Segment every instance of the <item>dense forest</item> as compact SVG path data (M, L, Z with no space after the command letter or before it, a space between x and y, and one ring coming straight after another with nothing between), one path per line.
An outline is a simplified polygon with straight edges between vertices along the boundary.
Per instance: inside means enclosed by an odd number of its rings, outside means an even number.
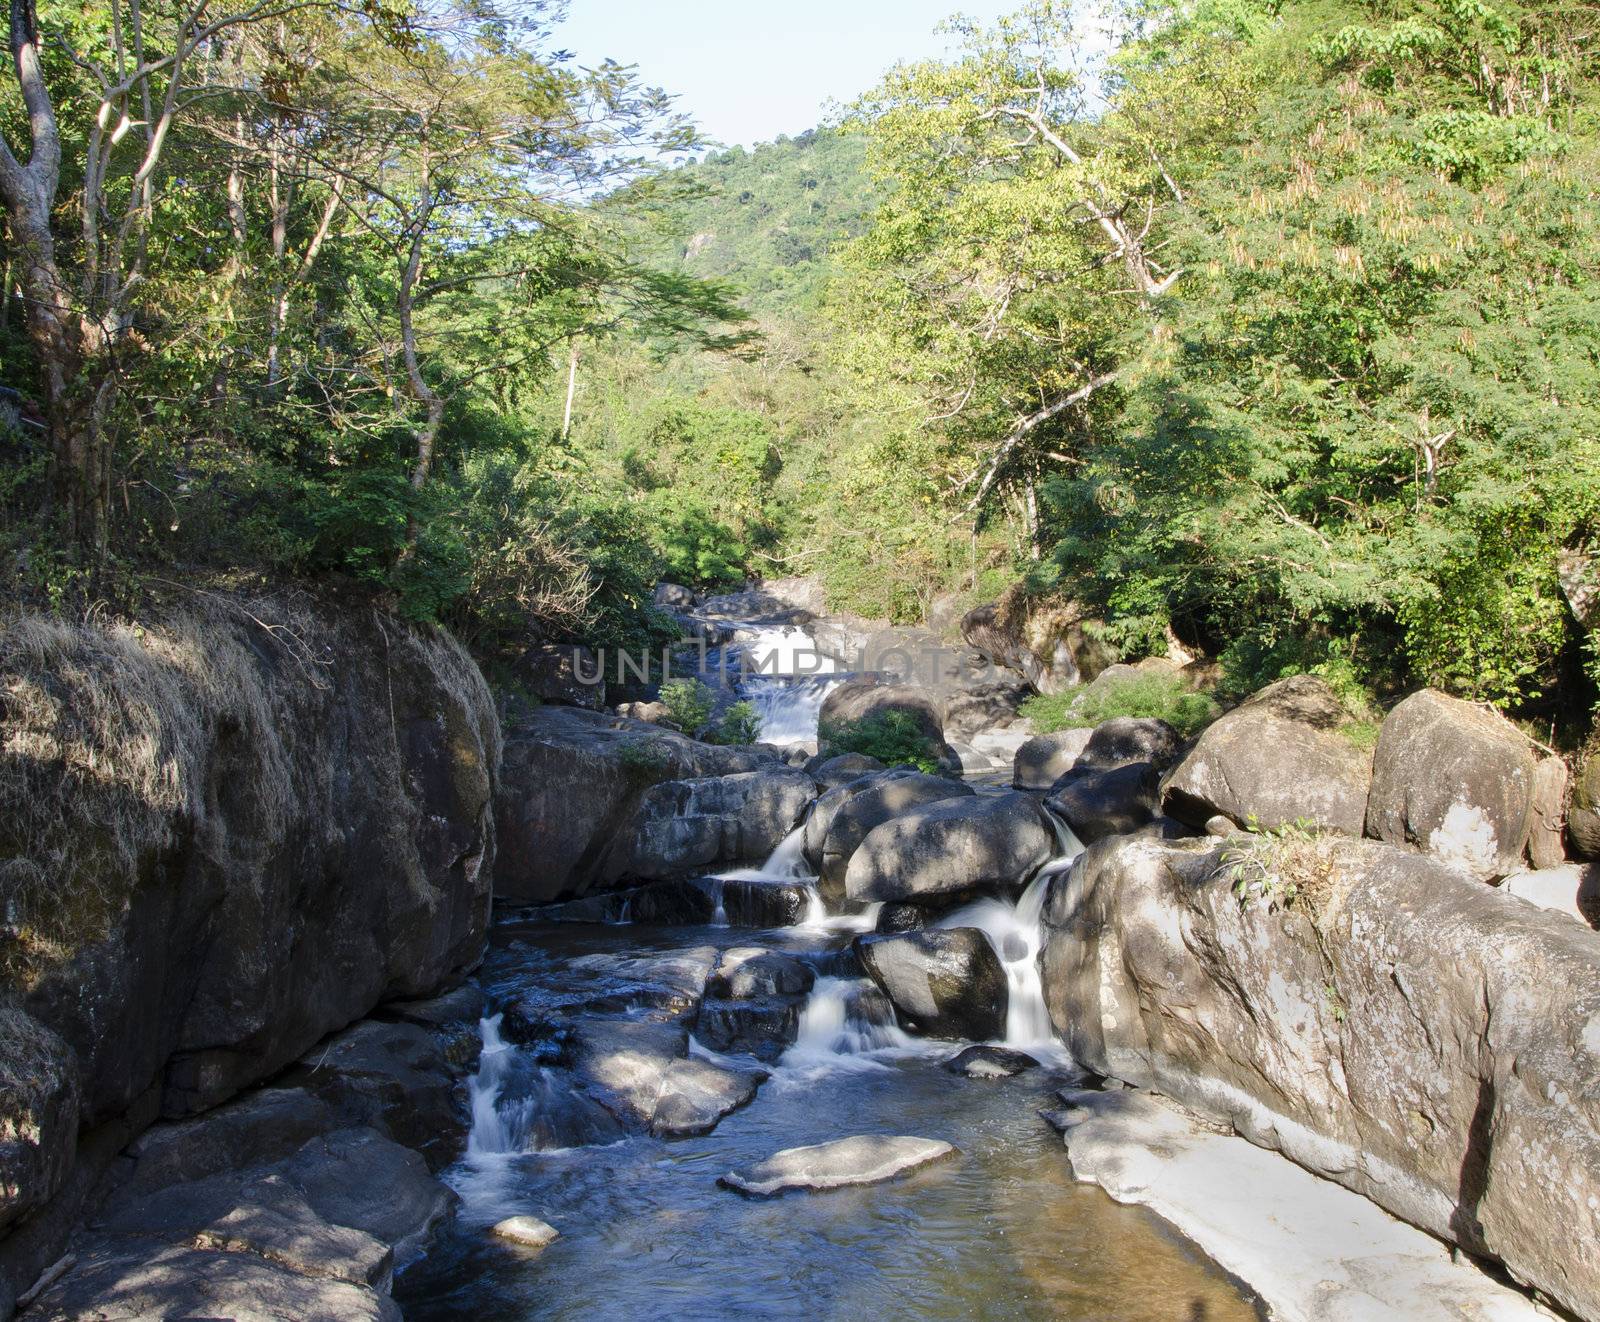
M78 5L12 6L13 79L0 106L0 189L7 215L0 371L6 392L0 526L11 594L66 610L135 599L153 583L258 575L322 581L449 625L485 656L543 639L641 643L672 635L649 599L660 576L710 588L765 574L817 574L836 609L915 622L936 596L1073 599L1130 658L1179 646L1216 657L1233 691L1309 669L1359 699L1429 683L1582 733L1600 666L1575 615L1600 537L1600 303L1596 296L1596 20L1590 9L1522 0L1142 0L1118 11L1113 53L1086 69L1068 6L1037 0L994 29L957 25L955 58L898 67L827 127L751 150L715 148L626 67L579 68L546 6Z

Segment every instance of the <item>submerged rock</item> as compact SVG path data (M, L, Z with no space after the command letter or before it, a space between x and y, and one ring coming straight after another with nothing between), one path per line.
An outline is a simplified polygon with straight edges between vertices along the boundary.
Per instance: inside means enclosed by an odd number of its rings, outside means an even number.
M1055 829L1035 798L1015 791L996 797L970 797L919 807L878 825L866 836L850 858L844 879L847 898L858 902L922 900L928 897L1013 887L1024 882L1057 852Z
M886 1181L956 1154L957 1150L947 1142L917 1137L872 1135L847 1137L822 1144L783 1150L756 1165L721 1176L717 1183L748 1196L767 1197L798 1190L815 1192Z
M981 1040L999 1035L1004 1028L1008 1004L1008 983L1001 963L986 935L976 928L951 928L887 936L862 936L854 943L865 971L892 1003L902 1024L910 1030L941 1038Z
M944 1067L951 1072L973 1079L993 1079L1013 1076L1027 1070L1039 1067L1040 1061L1023 1052L990 1045L976 1045L967 1048L944 1062Z
M530 1215L518 1215L500 1221L491 1228L491 1234L525 1248L541 1249L559 1237L559 1232L547 1223Z

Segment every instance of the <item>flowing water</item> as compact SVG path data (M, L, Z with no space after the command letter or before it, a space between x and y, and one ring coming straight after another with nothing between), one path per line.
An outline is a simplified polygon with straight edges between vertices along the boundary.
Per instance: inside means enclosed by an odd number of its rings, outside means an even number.
M1036 1114L1070 1076L1050 1066L1001 1081L967 1081L941 1067L957 1044L928 1042L905 1035L877 990L853 977L821 976L804 1004L796 1038L749 1106L724 1118L709 1136L669 1141L628 1133L534 1048L507 1045L498 1015L483 1022L484 1051L470 1091L474 1121L467 1154L446 1176L463 1197L463 1207L428 1257L398 1278L396 1297L409 1319L956 1318L1224 1322L1258 1316L1238 1286L1154 1218L1074 1182L1062 1143ZM496 1004L533 996L576 1017L599 1005L632 1005L640 986L663 981L698 947L758 944L819 958L849 942L848 932L799 927L764 933L721 929L522 924L496 926L481 979ZM951 1140L961 1155L903 1180L866 1188L753 1202L716 1186L717 1175L786 1147L875 1131ZM501 1243L486 1232L494 1222L514 1214L534 1214L559 1228L562 1237L538 1254ZM1036 898L1028 893L1011 914L1020 928Z

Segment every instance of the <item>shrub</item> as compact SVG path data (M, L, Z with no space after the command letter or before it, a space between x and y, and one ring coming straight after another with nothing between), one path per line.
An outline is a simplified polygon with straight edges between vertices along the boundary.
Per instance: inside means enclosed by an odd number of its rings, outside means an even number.
M735 703L727 709L717 727L714 742L730 745L742 745L756 742L761 732L761 719L752 704L746 700Z
M714 703L713 694L707 686L698 680L689 678L667 680L660 688L660 700L668 709L668 721L684 733L694 735L708 723Z
M938 758L940 750L927 735L916 718L907 712L887 709L851 722L829 723L819 729L819 743L830 754L857 753L876 758L888 766L909 766L930 774L936 774L940 769Z
M1186 738L1196 734L1220 714L1216 703L1207 695L1189 691L1177 677L1151 673L1100 688L1092 686L1074 688L1055 695L1036 695L1025 700L1019 709L1041 734L1069 728L1092 727L1117 717L1158 718L1167 722Z

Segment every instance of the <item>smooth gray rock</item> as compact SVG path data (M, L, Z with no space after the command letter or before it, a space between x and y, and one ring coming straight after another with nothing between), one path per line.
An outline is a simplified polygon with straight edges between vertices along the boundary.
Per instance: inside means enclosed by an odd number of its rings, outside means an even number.
M134 1197L169 1186L278 1162L298 1152L308 1141L337 1127L331 1106L303 1088L270 1087L248 1093L221 1107L189 1120L153 1126L128 1147L134 1168L121 1189L124 1196Z
M723 1116L748 1103L767 1076L764 1071L729 1070L687 1054L687 1030L682 1024L632 1020L604 1020L579 1023L580 1055L574 1072L595 1098L626 1123L666 1138L708 1133Z
M387 1290L393 1264L392 1247L368 1232L327 1221L282 1173L226 1175L175 1185L135 1200L123 1200L95 1222L96 1231L106 1235L151 1238L219 1251L249 1253L304 1275L328 1277Z
M1046 807L1067 824L1080 841L1086 845L1110 836L1131 833L1151 824L1156 818L1159 808L1159 773L1154 762L1134 762L1105 771L1071 772L1055 785L1045 800Z
M248 1253L222 1252L165 1244L157 1240L107 1240L84 1252L75 1267L49 1289L26 1311L30 1322L120 1322L127 1319L229 1319L233 1322L400 1322L401 1312L391 1299L369 1287L327 1277L305 1276Z
M902 1025L913 1031L941 1038L982 1040L1000 1035L1005 1025L1009 993L1005 972L987 937L976 928L952 928L893 935L858 937L854 945L866 973L892 1003Z
M1492 711L1430 689L1411 695L1392 710L1383 723L1375 755L1372 787L1366 813L1366 834L1389 843L1415 845L1482 881L1506 876L1519 868L1531 826L1536 759L1530 742L1509 722Z
M1073 770L1102 772L1137 763L1150 763L1163 772L1178 760L1184 748L1184 740L1170 724L1157 718L1117 717L1102 723L1094 728Z
M1083 727L1032 736L1018 749L1013 762L1013 787L1020 790L1048 790L1075 766L1093 734L1093 728Z
M916 808L879 825L867 834L850 858L845 875L845 894L851 901L908 901L1020 886L1058 852L1055 828L1035 797L1017 791L1001 795L964 797Z
M833 811L821 849L819 887L825 899L835 904L846 896L846 869L853 854L871 831L880 825L915 808L944 800L970 798L975 793L970 786L941 777L912 772L878 777L848 797Z
M578 896L621 882L630 872L636 832L635 813L643 793L662 782L736 774L780 765L780 755L772 749L708 745L649 723L574 708L541 707L528 714L507 734L494 810L498 834L504 848L497 856L494 884L497 899L541 903Z
M1566 836L1566 812L1570 777L1566 761L1558 756L1553 755L1540 758L1536 765L1532 785L1528 852L1535 870L1560 866L1567 861Z
M318 1215L330 1223L363 1231L393 1248L396 1269L402 1268L426 1250L436 1227L460 1202L450 1189L432 1176L423 1157L371 1129L350 1127L312 1140L291 1158L274 1168L301 1194Z
M944 1067L951 1072L971 1079L988 1080L1014 1076L1025 1071L1039 1067L1040 1061L1023 1052L990 1045L975 1045L965 1049L945 1062Z
M1591 736L1590 750L1578 764L1573 780L1567 822L1567 832L1574 855L1584 859L1600 859L1600 748Z
M776 766L737 774L663 782L645 790L635 811L628 871L639 877L661 877L714 864L763 859L790 833L818 792L815 780L795 768Z
M787 996L802 995L810 991L815 981L815 973L807 963L792 956L758 947L735 947L724 952L707 988L707 994L726 999L743 999L753 997L779 995Z
M1366 817L1368 789L1372 782L1372 757L1338 732L1352 717L1324 680L1301 674L1273 683L1210 725L1162 785L1162 810L1178 820L1201 829L1214 815L1222 815L1238 826L1270 831L1304 818L1326 831L1360 837Z
M861 753L845 753L831 756L817 755L807 761L804 770L813 777L824 790L832 789L849 783L866 774L886 770L884 764L877 759Z
M784 1150L748 1168L728 1172L717 1183L751 1197L768 1197L799 1190L814 1192L887 1181L958 1153L949 1142L906 1136L862 1135L815 1145Z
M1088 1069L1160 1091L1368 1197L1419 1228L1491 1259L1584 1317L1600 1310L1600 934L1475 881L1427 855L1373 842L1328 838L1300 843L1239 836L1225 843L1128 838L1094 844L1050 890L1042 974L1051 1017L1073 1059Z

